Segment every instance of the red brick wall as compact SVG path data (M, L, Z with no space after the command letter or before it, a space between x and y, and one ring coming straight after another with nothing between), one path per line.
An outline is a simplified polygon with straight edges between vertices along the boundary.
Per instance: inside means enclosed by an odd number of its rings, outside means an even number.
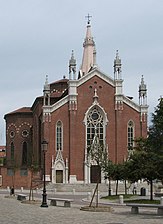
M17 189L23 187L27 189L28 188L30 188L31 180L31 173L32 172L28 171L28 176L20 176L20 170L16 170L14 176L8 176L7 173L7 168L3 167L2 169L1 167L2 182L2 186L4 187L8 187L6 186L12 187L14 183L14 188Z
M33 120L31 115L15 114L11 115L6 118L6 149L7 161L10 161L11 159L11 142L15 143L14 144L14 149L15 153L14 154L15 160L18 166L21 166L22 158L22 146L24 141L26 141L28 145L28 149L31 149L32 145L31 146L32 141L31 136L31 129L33 124ZM29 134L27 137L23 137L22 135L22 131L24 130L26 130L30 133ZM14 131L15 134L14 137L11 137L10 135L11 131Z
M38 164L42 162L41 141L45 138L48 142L48 150L46 154L46 174L51 175L52 156L56 157L56 123L60 120L63 125L63 157L64 161L68 158L69 164L69 175L77 175L77 180L83 180L84 176L84 162L86 131L84 121L85 114L92 105L94 100L94 90L97 89L98 101L99 105L103 108L107 115L108 121L106 128L106 143L108 144L109 156L110 159L115 162L121 162L127 158L127 124L131 119L135 125L135 137L146 136L147 132L147 121L143 119L142 125L140 122L140 114L135 110L124 103L123 106L123 110L115 110L114 87L104 81L97 76L95 76L78 87L77 92L77 111L69 111L69 107L68 103L62 106L51 114L50 120L42 123L43 120L42 115L42 102L38 100L33 109L33 117L21 115L22 116L14 115L7 118L7 149L10 149L10 145L12 140L9 135L10 131L15 128L16 134L14 138L17 159L21 164L22 153L21 145L24 139L21 134L22 130L31 126L33 126L33 141L34 160L38 162ZM19 173L16 173L17 180L17 184L23 186L29 186L29 178L24 177L20 177ZM11 177L5 177L5 186L9 186ZM7 158L10 159L10 150L7 150ZM4 177L6 174L4 170Z
M47 161L47 173L51 175L51 163L52 155L56 156L55 145L55 130L57 121L61 120L63 124L63 152L64 162L67 157L68 158L69 164L69 175L77 175L77 180L83 180L84 176L84 164L85 142L86 137L85 134L85 126L83 122L85 114L91 106L93 102L94 90L97 89L98 101L100 105L104 110L107 113L108 123L106 127L106 141L108 145L109 157L115 162L122 162L127 156L127 126L129 121L132 120L135 125L135 137L139 137L141 135L140 118L140 114L136 111L127 105L123 104L123 110L119 111L115 111L114 98L114 88L110 85L96 76L89 80L85 83L78 87L77 106L77 111L69 111L68 104L65 105L60 108L52 113L51 118L51 123L44 123L44 130L46 138L49 142L48 151L46 155ZM145 130L146 126L143 122L143 135L147 135Z

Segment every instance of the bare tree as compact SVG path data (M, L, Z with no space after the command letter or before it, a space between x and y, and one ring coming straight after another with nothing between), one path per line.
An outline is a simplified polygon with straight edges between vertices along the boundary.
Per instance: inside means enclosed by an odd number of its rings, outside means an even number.
M95 126L95 132L93 140L91 145L88 147L87 162L88 165L95 165L99 166L101 172L103 166L106 161L108 156L105 144L102 142L100 142L99 137L97 132L97 128ZM92 203L96 193L97 193L96 207L98 207L98 187L100 180L101 176L99 172L97 172L97 180L96 187L93 194L89 207L90 206L91 208L92 204Z

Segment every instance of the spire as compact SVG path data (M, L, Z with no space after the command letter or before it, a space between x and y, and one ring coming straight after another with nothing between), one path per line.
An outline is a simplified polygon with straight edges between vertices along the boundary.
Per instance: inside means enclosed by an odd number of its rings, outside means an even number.
M121 79L121 58L120 60L118 49L116 52L116 57L114 61L114 79L116 80L117 79Z
M87 26L86 35L83 45L84 48L83 55L82 63L80 73L80 77L81 77L89 72L91 68L95 65L96 61L96 54L95 43L91 34L91 32L90 17L91 17L88 13L87 19L88 17Z
M73 79L76 79L76 59L74 57L74 52L72 49L71 59L69 61L69 79L72 79L72 72L73 74Z
M139 104L142 105L146 105L147 103L147 91L146 84L144 82L144 78L142 74L141 83L139 86Z

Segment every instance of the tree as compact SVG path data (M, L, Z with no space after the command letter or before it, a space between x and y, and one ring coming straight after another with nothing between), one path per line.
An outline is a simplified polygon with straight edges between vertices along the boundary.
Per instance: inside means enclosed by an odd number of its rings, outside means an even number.
M88 165L95 164L100 168L100 172L101 172L103 164L107 161L107 151L105 145L100 142L97 132L96 128L95 130L95 134L91 145L89 146L88 151L87 162L88 160ZM100 179L100 173L97 173L98 176L95 190L90 203L90 207L91 207L96 191L97 193L96 207L98 207L98 186Z
M155 109L154 113L152 113L151 125L149 128L148 137L147 139L143 139L141 138L136 140L136 146L135 151L131 157L128 166L130 166L131 173L130 174L129 178L133 180L133 179L137 180L140 176L140 178L145 178L150 184L150 189L151 193L150 198L152 201L153 197L153 180L155 179L159 179L163 182L163 166L161 165L163 162L163 99L162 96L159 100L159 103Z
M108 179L109 181L108 197L109 196L111 196L111 179L113 178L114 170L114 165L112 161L107 158L104 160L103 161L103 162L101 166L103 171L105 174L105 179Z
M160 154L160 152L163 156L163 99L162 96L159 100L159 103L155 109L155 111L152 115L152 124L149 129L149 133L148 140L150 148L153 151L157 154Z
M158 180L159 178L162 182L163 185L163 166L161 166L161 165L163 161L163 100L162 96L159 100L159 103L155 109L155 111L152 115L152 124L149 129L148 144L149 150L156 154L157 156L157 162Z
M118 192L119 180L123 180L123 164L119 164L121 163L117 164L114 164L113 179L116 180L116 195L118 195Z
M131 182L135 182L139 180L140 179L146 179L149 184L150 182L150 190L151 194L150 195L150 199L153 200L153 180L157 179L158 177L157 164L158 166L157 160L158 156L155 153L147 151L141 150L137 150L131 155L130 159L127 164L129 172L128 177L128 178Z

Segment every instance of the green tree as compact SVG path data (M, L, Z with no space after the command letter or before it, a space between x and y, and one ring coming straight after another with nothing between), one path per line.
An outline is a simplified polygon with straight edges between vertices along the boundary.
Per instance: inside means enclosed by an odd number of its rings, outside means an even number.
M163 185L163 166L161 165L163 161L163 100L162 96L159 100L159 103L155 109L155 111L152 115L152 124L149 129L148 142L148 146L149 150L157 155L157 162L158 180L159 178L162 182Z
M121 163L117 164L114 164L113 178L116 182L116 195L118 195L118 191L119 181L122 180L123 180L124 176L123 177L124 168L123 164L119 164Z
M162 154L163 156L163 100L162 96L159 100L159 103L155 109L155 111L152 115L152 124L149 129L148 144L149 142L150 150L158 154Z
M113 179L113 175L115 171L114 170L114 165L112 161L107 158L104 160L103 161L101 167L105 175L105 179L108 179L109 183L108 190L108 196L111 196L111 179Z
M160 155L153 150L150 144L150 142L148 138L146 139L140 138L135 141L136 145L135 149L130 157L130 158L126 165L128 172L128 178L131 182L135 182L142 178L146 180L150 185L150 190L151 194L150 195L150 199L153 200L153 180L158 179L160 175L160 169L159 171L160 163Z

